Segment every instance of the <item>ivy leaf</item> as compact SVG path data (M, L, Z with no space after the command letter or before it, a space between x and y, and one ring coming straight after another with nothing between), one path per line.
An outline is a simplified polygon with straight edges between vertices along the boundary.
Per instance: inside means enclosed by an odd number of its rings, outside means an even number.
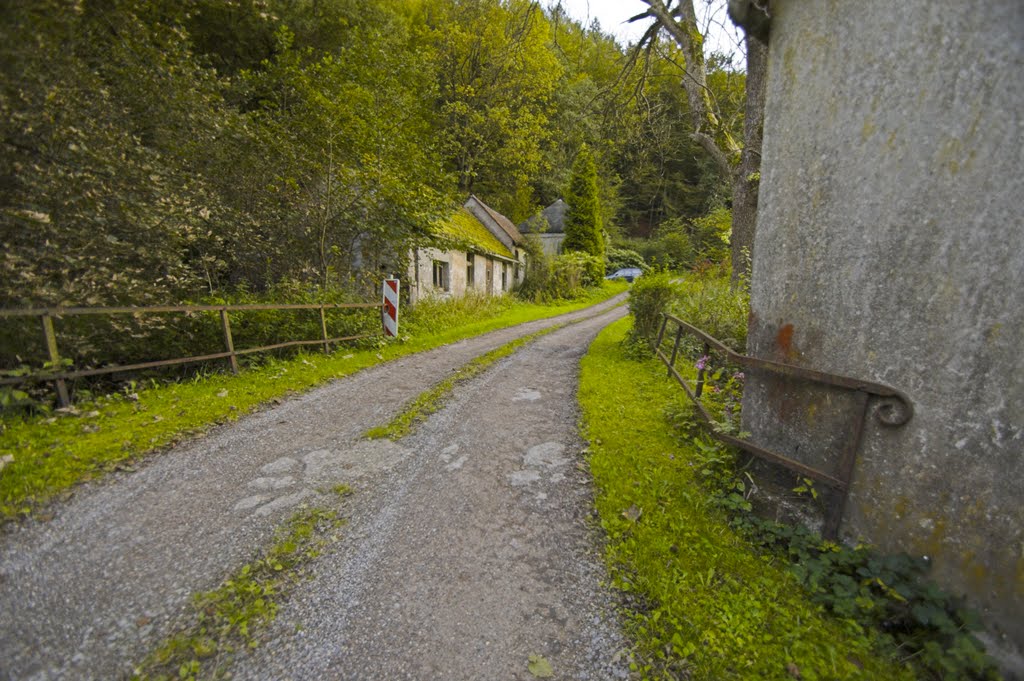
M537 654L531 654L529 657L528 669L531 674L538 678L550 678L554 676L554 672L550 663L544 656Z

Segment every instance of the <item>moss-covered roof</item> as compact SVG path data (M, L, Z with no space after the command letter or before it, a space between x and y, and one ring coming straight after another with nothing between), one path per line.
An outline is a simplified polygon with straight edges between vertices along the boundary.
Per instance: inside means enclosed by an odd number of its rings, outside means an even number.
M463 207L446 220L440 222L437 226L435 232L441 240L459 248L492 254L511 259L515 258L510 250L503 244L474 216L467 209Z

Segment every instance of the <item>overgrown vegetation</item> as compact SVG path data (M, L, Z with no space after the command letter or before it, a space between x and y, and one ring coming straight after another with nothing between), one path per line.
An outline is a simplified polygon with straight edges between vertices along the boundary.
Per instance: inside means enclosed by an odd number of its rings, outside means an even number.
M584 295L587 288L602 284L605 268L604 259L584 252L569 252L553 257L545 253L536 238L532 236L527 239L528 262L524 278L517 288L515 293L522 299L537 302L548 302L563 299L571 299Z
M0 522L30 514L77 483L131 465L133 461L152 451L198 433L215 424L232 420L269 402L379 363L496 329L580 309L625 290L625 284L609 284L578 300L549 306L518 302L508 298L462 299L445 306L424 306L403 318L400 341L364 349L340 349L329 355L305 352L287 360L267 357L236 375L221 373L202 374L171 384L140 383L127 385L121 393L83 400L70 410L53 412L40 408L35 412L5 413L0 424L0 515Z
M928 578L929 564L927 558L914 558L906 554L884 555L866 545L851 546L826 540L806 527L760 518L754 511L754 502L759 500L756 482L738 462L737 454L717 443L697 427L692 405L688 403L666 410L666 416L679 435L695 444L692 460L705 494L737 532L771 559L786 568L806 592L811 600L839 619L855 623L876 636L878 651L909 664L919 679L999 680L995 665L973 633L982 629L976 616ZM734 374L707 367L714 384L702 401L717 422L715 428L734 433L738 430L740 388ZM793 492L813 500L819 495L810 480L797 478ZM692 376L693 371L683 368L682 373Z
M132 678L139 681L189 680L227 678L226 668L237 651L258 646L259 636L274 619L279 609L301 577L305 566L338 538L337 531L343 523L336 510L325 508L306 508L296 513L276 534L272 545L259 556L243 566L214 590L194 595L190 625L169 637L152 653L134 668ZM344 485L332 490L340 497L350 493Z
M0 306L167 304L250 292L261 295L285 281L328 294L371 295L381 275L403 271L410 247L432 239L432 227L473 191L517 222L570 190L570 168L584 146L592 152L591 185L596 183L603 230L645 229L673 216L697 217L728 194L705 151L692 142L678 70L678 48L661 42L646 69L626 69L630 54L596 24L584 26L561 9L525 0L319 0L247 0L226 6L219 0L115 0L87 3L64 0L11 3L0 16L0 50L5 76L0 87L0 206ZM739 134L744 77L725 60L716 60L708 81L725 128Z

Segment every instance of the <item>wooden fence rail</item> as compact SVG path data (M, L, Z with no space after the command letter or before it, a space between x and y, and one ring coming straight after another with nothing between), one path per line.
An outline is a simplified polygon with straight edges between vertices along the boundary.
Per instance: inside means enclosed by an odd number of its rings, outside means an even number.
M349 304L299 304L189 305L120 307L70 307L11 309L0 309L0 318L37 317L40 321L49 364L54 370L23 376L0 378L0 385L12 385L35 381L54 381L59 405L66 408L70 403L66 382L70 379L221 359L227 359L233 372L238 373L238 356L288 347L310 345L322 345L324 352L330 352L330 344L370 337L366 334L329 338L325 313L329 309L381 309L382 303L354 303ZM220 321L225 351L202 355L167 359L125 365L116 365L80 370L59 371L60 359L53 319L67 316L128 314L133 316L176 312L186 313L207 312L218 312ZM293 340L258 347L239 349L234 348L229 313L256 310L319 310L321 337L317 339Z

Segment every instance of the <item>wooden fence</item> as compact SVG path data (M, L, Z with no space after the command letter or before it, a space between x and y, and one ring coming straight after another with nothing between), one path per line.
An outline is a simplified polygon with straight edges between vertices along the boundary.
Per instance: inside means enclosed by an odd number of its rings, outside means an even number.
M381 303L355 303L351 304L303 304L195 305L119 307L92 307L40 308L13 310L0 310L0 319L19 317L39 317L48 360L53 370L25 376L0 378L0 385L10 385L42 380L54 382L59 405L66 408L70 403L66 382L70 379L222 359L227 359L233 372L238 373L238 356L293 346L322 345L324 352L329 352L331 343L367 338L370 334L329 338L325 313L329 309L382 309ZM60 357L53 320L62 317L88 315L133 315L168 313L192 313L215 312L219 314L224 346L224 351L201 355L167 359L124 365L114 365L82 370L59 371ZM229 312L256 310L319 310L321 337L317 339L287 341L259 347L236 349L233 342Z

